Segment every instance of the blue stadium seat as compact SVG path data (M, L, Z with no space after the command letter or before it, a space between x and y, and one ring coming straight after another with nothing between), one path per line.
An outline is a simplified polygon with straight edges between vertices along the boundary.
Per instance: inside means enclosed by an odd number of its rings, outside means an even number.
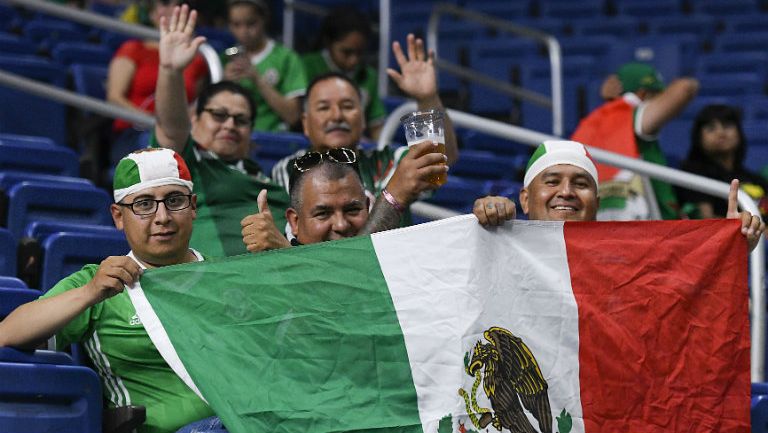
M463 150L458 160L450 168L450 172L451 176L458 176L465 179L484 180L512 179L515 175L514 159L500 156L488 151L470 150Z
M595 17L569 21L573 34L580 36L610 36L624 38L636 36L640 30L640 22L636 17L622 16L614 17Z
M745 121L741 123L749 147L754 147L756 146L768 148L768 123L761 121ZM768 160L764 162L768 165Z
M487 182L485 188L484 195L503 196L511 199L514 201L518 201L519 193L523 186L522 182L515 181L513 180L501 179Z
M764 32L766 29L766 18L764 13L751 13L747 14L734 16L730 16L723 22L725 34L749 34L755 32Z
M10 133L45 136L50 138L59 143L67 143L66 113L65 105L4 86L0 86L0 99L6 107L15 107L19 109L8 109L0 110L0 131ZM32 56L24 56L0 55L0 69L32 79L65 88L67 75L65 70L57 64Z
M714 17L706 15L687 15L683 16L677 16L657 17L649 21L648 26L648 31L650 35L664 36L686 34L694 35L698 39L700 43L711 41L715 34L718 24L717 20Z
M100 65L106 67L109 63L112 57L113 53L110 49L103 45L99 45L90 43L76 42L59 42L51 51L51 55L54 60L63 65L70 65L74 63Z
M746 96L758 95L763 93L764 80L758 74L752 73L730 73L726 74L710 74L699 76L700 85L699 90L699 96L748 97Z
M36 300L42 294L39 291L25 288L8 287L0 282L0 320L8 316L14 309L23 304Z
M503 138L487 134L471 129L457 128L456 133L462 144L463 148L468 149L489 151L499 155L513 157L517 155L525 155L526 157L530 154L532 147ZM463 150L460 157L463 157Z
M0 139L0 170L10 170L45 174L77 177L79 173L79 163L77 154L69 148L61 146L52 146L30 142L22 144L18 144Z
M0 144L29 145L36 145L50 147L55 147L60 145L50 138L36 135L27 135L7 133L0 133Z
M680 163L687 157L690 146L690 139L692 123L687 120L673 120L664 125L659 135L659 142L662 150L667 159L668 165L676 168L680 167Z
M438 49L436 52L436 58L441 61L445 61L467 67L470 63L470 54L477 46L477 39L483 36L486 32L487 28L474 22L460 22L444 20L440 25L438 39ZM461 79L457 76L447 72L443 68L438 68L438 81L440 92L458 92L461 85Z
M749 97L745 100L743 118L748 121L755 120L768 121L768 96L762 95L757 95L755 96Z
M119 256L127 254L130 249L126 240L112 235L78 233L72 232L63 232L49 235L43 243L44 254L43 265L43 271L41 279L41 289L47 291L63 278L79 270L86 264L97 264L109 256Z
M730 97L720 95L722 96L698 96L691 101L677 118L677 120L684 120L690 123L694 120L697 114L705 107L709 105L720 105L720 104L741 106L742 104L743 98Z
M47 19L34 19L27 22L23 27L22 32L25 38L35 42L48 49L60 42L71 41L86 42L88 39L88 32L83 30L82 28L72 23L59 20Z
M696 68L697 71L696 76L700 77L711 74L744 73L753 73L764 80L768 77L768 54L764 52L719 52L715 53L700 55ZM768 25L768 19L766 21Z
M598 35L596 36L572 36L561 40L561 49L563 57L576 56L589 56L593 58L599 68L606 60L616 45L620 43L620 39L610 36L604 36Z
M10 231L4 228L0 228L0 276L12 276L16 275L16 247L17 243Z
M30 222L38 220L79 222L89 224L112 225L112 219L109 210L112 199L104 190L88 185L83 185L72 183L52 183L37 181L23 181L16 184L7 191L8 201L8 228L16 239L20 239L26 227Z
M471 68L488 75L497 80L509 83L519 83L520 66L538 58L538 46L534 40L519 38L496 38L494 39L478 39L476 45L470 52L470 64ZM512 97L489 87L475 82L470 82L470 96L469 111L476 113L492 113L509 112L512 108Z
M764 52L766 46L768 46L768 32L765 28L761 31L748 33L734 34L722 34L715 39L714 50L716 52L728 53L731 52Z
M125 42L131 39L131 37L121 33L117 33L106 31L102 31L100 37L101 42L108 47L114 52Z
M608 62L609 69L605 73L613 73L623 64L627 62L642 62L652 64L667 82L680 76L692 74L695 61L699 51L699 41L696 36L687 34L660 36L656 35L632 38L614 46Z
M592 57L582 56L571 56L563 59L562 71L563 83L563 132L566 137L574 130L580 118L586 115L586 84L592 76L599 75L593 68L594 64ZM548 64L540 61L523 65L523 87L547 95L551 95L551 72ZM551 109L526 101L522 101L522 109L523 127L544 132L552 132L552 120Z
M752 383L753 391L751 398L751 433L768 433L768 395L762 394L754 394L754 387L756 384Z
M480 1L474 0L462 6L465 8L491 15L497 18L516 22L522 18L529 16L530 12L530 7L527 2L521 1L498 0L490 1Z
M20 182L33 180L50 183L72 183L86 186L92 186L93 184L90 180L78 177L51 175L43 174L34 172L10 171L1 170L0 173L0 191L8 191L11 187Z
M35 54L38 49L37 45L33 42L15 35L6 33L0 33L0 53L5 54L17 54L26 55Z
M581 0L579 1L553 1L541 2L539 8L541 16L546 17L559 19L584 18L591 18L599 16L603 13L603 0Z
M755 13L759 13L758 8L758 3L754 0L730 0L726 1L718 0L698 0L691 3L695 12L703 13L719 17L726 17L730 15L740 15L751 12Z
M0 287L15 288L28 288L25 282L18 278L10 276L0 276Z
M29 357L32 362L0 361L0 431L9 432L32 432L55 431L61 433L101 433L101 416L102 400L100 381L95 372L89 368L80 366L58 364L62 357L58 355L47 357L37 352ZM0 357L14 350L13 349L3 348L0 352ZM48 359L48 363L39 362Z
M451 174L448 178L447 182L437 190L434 193L427 201L433 204L455 210L459 212L466 213L470 212L476 199L482 197L485 189L485 182L474 180L461 178Z
M68 222L54 221L33 221L26 226L24 233L24 237L37 239L42 242L50 236L54 234L62 232L90 234L109 237L114 237L118 239L125 239L125 235L123 231L119 230L113 226L88 224L81 224Z
M310 146L309 142L306 136L302 134L285 132L279 133L262 132L257 131L252 133L251 140L255 145L251 155L258 161L261 158L279 159L292 154L299 150L306 149Z
M680 0L623 0L616 3L617 11L619 16L623 15L632 16L645 19L654 19L658 17L674 16L683 14Z

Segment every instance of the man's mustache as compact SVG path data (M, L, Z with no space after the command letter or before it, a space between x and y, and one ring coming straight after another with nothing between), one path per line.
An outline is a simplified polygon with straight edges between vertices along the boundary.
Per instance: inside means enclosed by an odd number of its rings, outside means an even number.
M336 129L341 129L348 132L351 131L351 127L349 123L344 121L336 123L335 122L331 123L330 123L324 128L324 132L329 132Z

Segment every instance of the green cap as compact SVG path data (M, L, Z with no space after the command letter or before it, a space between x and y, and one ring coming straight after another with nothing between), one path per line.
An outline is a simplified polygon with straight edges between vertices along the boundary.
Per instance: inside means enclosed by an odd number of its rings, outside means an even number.
M633 62L625 64L619 68L617 74L623 88L623 92L636 92L641 89L645 89L653 91L660 91L664 90L664 83L660 74L650 65L642 63Z

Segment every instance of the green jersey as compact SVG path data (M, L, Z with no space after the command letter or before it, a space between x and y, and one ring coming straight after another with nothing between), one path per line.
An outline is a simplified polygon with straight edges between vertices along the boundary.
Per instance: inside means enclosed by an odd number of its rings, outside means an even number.
M362 98L362 104L365 108L366 121L369 126L382 124L386 116L386 111L383 103L378 93L377 73L375 69L369 66L362 66L349 73L345 74L357 85L360 90ZM324 50L319 52L310 53L303 56L302 59L308 80L310 81L316 77L329 72L342 72L331 59L328 50Z
M127 292L123 292L88 308L73 319L56 334L57 349L61 350L74 343L82 343L101 379L104 397L110 407L137 405L146 406L146 423L137 430L143 433L171 433L192 422L214 415L211 409L173 371L164 360L150 339L136 312ZM79 271L62 280L40 298L48 298L85 285L93 278L98 269L98 265L87 265ZM194 251L199 261L204 259L198 252Z
M252 57L249 61L261 76L281 94L287 98L302 97L306 91L307 81L299 56L292 50L281 45L270 39L261 53ZM244 79L238 82L252 93L256 107L254 130L263 131L286 131L290 125L286 125L279 116L267 103L252 80ZM221 56L222 64L226 65L231 58L225 56Z
M201 148L190 138L181 154L190 171L197 200L197 215L194 223L190 246L204 252L210 257L221 257L247 253L242 237L240 221L246 216L258 212L257 198L262 189L268 190L268 203L272 212L276 226L280 228L286 226L285 211L289 205L289 198L280 185L273 184L262 172L257 163L248 159L229 163L222 160L214 153ZM153 133L150 140L151 147L160 147Z

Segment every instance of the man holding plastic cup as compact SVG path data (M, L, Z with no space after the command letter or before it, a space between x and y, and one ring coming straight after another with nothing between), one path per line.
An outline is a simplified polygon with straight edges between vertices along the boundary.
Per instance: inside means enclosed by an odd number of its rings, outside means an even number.
M302 121L304 132L309 139L312 151L324 151L342 147L355 149L358 154L361 177L368 196L373 200L386 186L408 148L404 147L396 149L389 147L365 151L358 148L364 127L364 111L359 89L344 74L332 73L320 76L311 82L307 90ZM410 34L407 39L407 57L398 42L393 42L393 51L401 72L390 69L386 71L404 93L415 99L420 111L437 110L445 112L438 94L433 54L426 55L423 41ZM272 180L288 188L290 170L295 159L307 152L303 150L278 162L272 170ZM459 157L454 131L448 116L443 118L446 162L449 166ZM404 197L398 197L393 193L393 199L407 201Z

